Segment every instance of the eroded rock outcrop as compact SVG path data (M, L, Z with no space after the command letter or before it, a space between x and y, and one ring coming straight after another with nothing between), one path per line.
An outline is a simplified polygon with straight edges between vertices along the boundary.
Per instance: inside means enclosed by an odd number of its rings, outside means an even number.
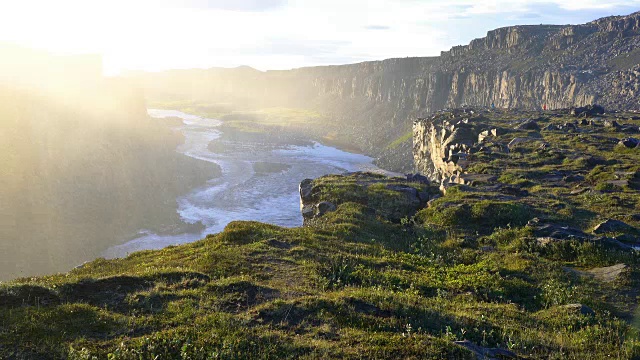
M478 108L462 108L457 109L441 111L428 118L418 118L413 125L413 151L415 170L432 180L444 184L452 183L461 184L469 184L473 182L483 182L491 179L491 175L473 174L468 174L464 171L470 163L470 156L479 151L491 151L489 147L497 145L502 151L509 151L503 144L494 144L490 142L492 138L506 134L508 130L490 124L484 116L489 110Z

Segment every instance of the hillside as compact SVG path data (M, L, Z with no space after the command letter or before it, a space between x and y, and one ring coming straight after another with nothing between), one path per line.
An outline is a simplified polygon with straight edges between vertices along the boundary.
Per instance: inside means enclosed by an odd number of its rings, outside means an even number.
M435 168L441 183L432 183L425 177L391 178L363 173L332 175L301 182L300 190L305 226L287 229L255 222L233 221L222 231L195 243L135 253L123 259L109 260L99 259L65 274L14 280L0 288L0 357L9 359L272 358L453 358L599 359L610 358L631 359L640 357L638 310L640 255L632 247L640 245L640 148L637 143L638 117L633 113L571 115L569 111L537 112L467 108L441 112L416 123L416 164L431 154L423 150L442 147L442 143L431 143L429 133L448 127L455 135L464 133L483 136L442 138L460 152L454 164Z
M411 131L411 119L443 109L466 105L489 106L493 103L497 108L554 109L598 103L608 108L622 110L637 109L640 93L640 51L640 12L625 16L609 17L578 25L515 26L489 31L486 37L474 40L469 45L457 46L437 57L391 59L347 65L302 68L286 71L272 71L262 72L246 67L232 69L184 70L130 75L145 88L148 99L153 102L176 105L175 100L191 102L186 108L196 109L192 103L204 105L201 109L217 115L239 110L243 111L277 107L311 110L323 115L316 120L305 118L308 132L318 137L352 144L368 154L380 157L379 164L387 169L407 171L411 168L411 143L405 135Z

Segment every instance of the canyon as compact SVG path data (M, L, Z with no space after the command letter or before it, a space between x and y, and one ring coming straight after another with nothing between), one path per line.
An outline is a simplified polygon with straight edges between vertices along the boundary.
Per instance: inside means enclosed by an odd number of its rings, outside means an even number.
M578 25L541 25L513 26L489 31L486 37L473 40L468 45L456 46L436 57L399 58L345 65L302 68L285 71L259 71L246 66L230 69L175 70L158 73L133 73L128 76L141 87L150 101L185 99L211 104L212 108L223 113L233 110L257 109L277 106L316 110L328 121L308 126L307 131L321 137L331 132L360 148L365 153L378 158L377 165L395 171L409 171L413 168L410 135L413 120L442 109L469 105L501 108L554 109L598 103L609 109L628 110L638 108L640 89L640 11L626 16L613 16Z

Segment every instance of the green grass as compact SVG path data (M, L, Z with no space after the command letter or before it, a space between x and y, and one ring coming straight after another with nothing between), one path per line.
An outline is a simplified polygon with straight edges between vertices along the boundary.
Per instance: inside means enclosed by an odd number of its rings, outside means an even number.
M473 154L471 170L497 175L501 183L512 188L456 186L448 188L445 195L426 206L406 194L414 190L429 198L439 193L437 187L373 174L331 175L313 180L312 202L331 201L338 209L295 229L247 221L232 222L221 232L194 243L152 251L142 251L118 260L98 259L68 273L15 280L0 286L0 359L119 359L354 358L381 359L392 358L473 359L473 354L452 342L466 339L480 346L505 348L526 359L631 359L640 357L637 314L640 262L638 253L608 247L596 241L568 240L540 246L528 221L535 217L589 231L601 220L614 217L640 228L640 220L629 215L640 213L640 199L634 186L612 187L608 181L637 176L640 152L617 150L615 142L601 138L621 135L604 131L577 134L541 131L540 139L552 145L546 149L525 146L509 153ZM579 274L593 268L621 263L629 266L613 283ZM314 118L312 113L278 109L267 112L294 123L296 117ZM569 304L581 304L593 309L595 314L582 314ZM497 125L505 127L512 117L498 112ZM491 141L504 142L522 134L513 131ZM571 195L572 189L585 187L591 191ZM563 123L572 118L555 118L549 121ZM516 197L512 191L527 190Z
M412 141L413 133L412 131L409 131L406 133L394 140L386 146L386 149L394 149L406 142Z
M456 199L469 204L466 215L480 228L491 229L488 236L470 242L460 237L464 234L441 224L424 225L411 219L416 210L405 210L411 204L403 194L386 186L403 184L401 179L384 179L378 175L327 176L314 181L314 200L335 202L339 210L313 221L309 226L289 229L260 223L240 221L230 223L223 232L194 243L152 251L137 252L123 259L110 260L98 259L66 274L14 280L0 288L0 358L140 359L155 358L207 359L212 358L473 358L471 354L451 341L466 339L487 347L501 347L531 358L630 358L639 354L636 331L620 318L624 314L621 297L613 301L599 295L613 292L607 285L592 283L590 279L572 278L560 269L569 262L521 246L529 231L519 226L529 210L510 203L473 202L462 192L452 191L438 202ZM596 310L595 316L572 313L560 306L580 301ZM428 193L437 189L418 184L404 184ZM483 243L497 246L493 252L482 251Z

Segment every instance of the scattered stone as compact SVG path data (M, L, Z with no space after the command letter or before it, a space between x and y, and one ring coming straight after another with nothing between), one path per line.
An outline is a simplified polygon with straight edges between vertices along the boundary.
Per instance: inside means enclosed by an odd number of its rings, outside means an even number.
M594 310L587 306L579 303L574 303L576 304L571 304L559 306L559 308L561 308L570 311L570 312L579 313L583 315L591 316L595 315L595 314Z
M303 206L303 203L307 203L311 201L312 193L312 179L305 179L303 180L302 180L299 186L299 190L301 202L301 210Z
M596 104L592 105L588 105L584 107L580 107L574 108L571 109L570 114L577 117L586 117L590 116L601 115L605 113L605 109L601 106Z
M605 282L612 282L618 279L620 276L628 267L627 265L620 263L622 264L617 264L612 266L606 267L596 268L586 271L586 273L598 280Z
M269 239L267 242L268 245L276 248L283 249L287 249L291 248L292 245L286 242L281 241L274 239Z
M431 197L429 193L422 191L420 192L418 192L418 196L421 203L425 204L429 201Z
M571 191L570 194L571 195L579 195L584 193L590 190L592 190L591 189L587 187L582 187L584 188L579 188Z
M540 128L536 121L530 119L528 120L527 120L515 127L516 130L540 130Z
M316 216L321 216L327 213L328 212L332 212L336 210L337 209L336 205L330 202L326 201L322 201L316 205Z
M564 182L577 182L582 181L585 179L584 176L576 174L572 174L572 175L565 176L563 179Z
M431 182L427 177L422 175L418 173L414 174L406 174L406 177L407 181L411 182L415 182L423 184L430 184Z
M538 148L538 149L536 150L541 151L547 150L551 148L550 144L546 142L543 142Z
M428 208L432 207L435 201L436 200L438 199L434 198L430 200L427 203L427 207L430 207Z
M428 201L428 194L427 196L427 200L423 201L418 190L410 186L406 185L395 184L391 184L386 186L387 189L405 194L409 203L408 205L411 205L415 207L419 207L421 203L422 205Z
M534 139L519 137L517 137L515 138L509 142L508 147L510 149L514 148L515 147L520 144L528 142L533 140Z
M301 213L303 217L303 219L310 219L314 217L315 211L314 207L309 205L305 205L301 210Z
M603 123L604 127L607 128L613 128L618 129L622 127L620 125L617 121L613 120L605 120Z
M518 355L513 352L504 349L496 348L486 348L475 344L468 340L462 341L454 341L454 344L458 345L467 349L473 353L479 359L495 360L502 359L519 359Z
M547 238L555 240L566 240L571 239L586 240L592 237L580 230L570 227L546 222L546 221L538 218L534 218L528 222L527 226L531 227L534 232L534 236L541 238Z
M629 134L635 134L640 133L640 128L636 126L623 126L621 130L623 132Z
M507 185L502 185L504 186L501 186L499 191L504 194L509 195L511 195L519 197L524 197L529 196L529 192L527 190L519 188L519 187Z
M635 228L619 220L609 219L599 224L594 228L593 233L598 234L634 231Z
M480 143L484 141L488 136L489 138L489 130L485 130L481 132L480 133L478 136L478 143Z
M451 182L463 185L476 186L480 184L493 182L497 180L497 176L489 174L461 174L451 180Z
M628 179L624 179L622 180L616 180L606 181L606 184L609 184L613 186L614 187L613 190L614 191L618 190L618 188L628 187L629 185L629 181ZM604 191L607 192L613 192L611 191Z
M640 140L630 137L629 138L625 138L621 140L620 141L618 144L627 148L635 148L639 146L640 146Z
M616 240L624 243L639 244L640 242L640 237L631 235L632 234L625 234L615 237Z

